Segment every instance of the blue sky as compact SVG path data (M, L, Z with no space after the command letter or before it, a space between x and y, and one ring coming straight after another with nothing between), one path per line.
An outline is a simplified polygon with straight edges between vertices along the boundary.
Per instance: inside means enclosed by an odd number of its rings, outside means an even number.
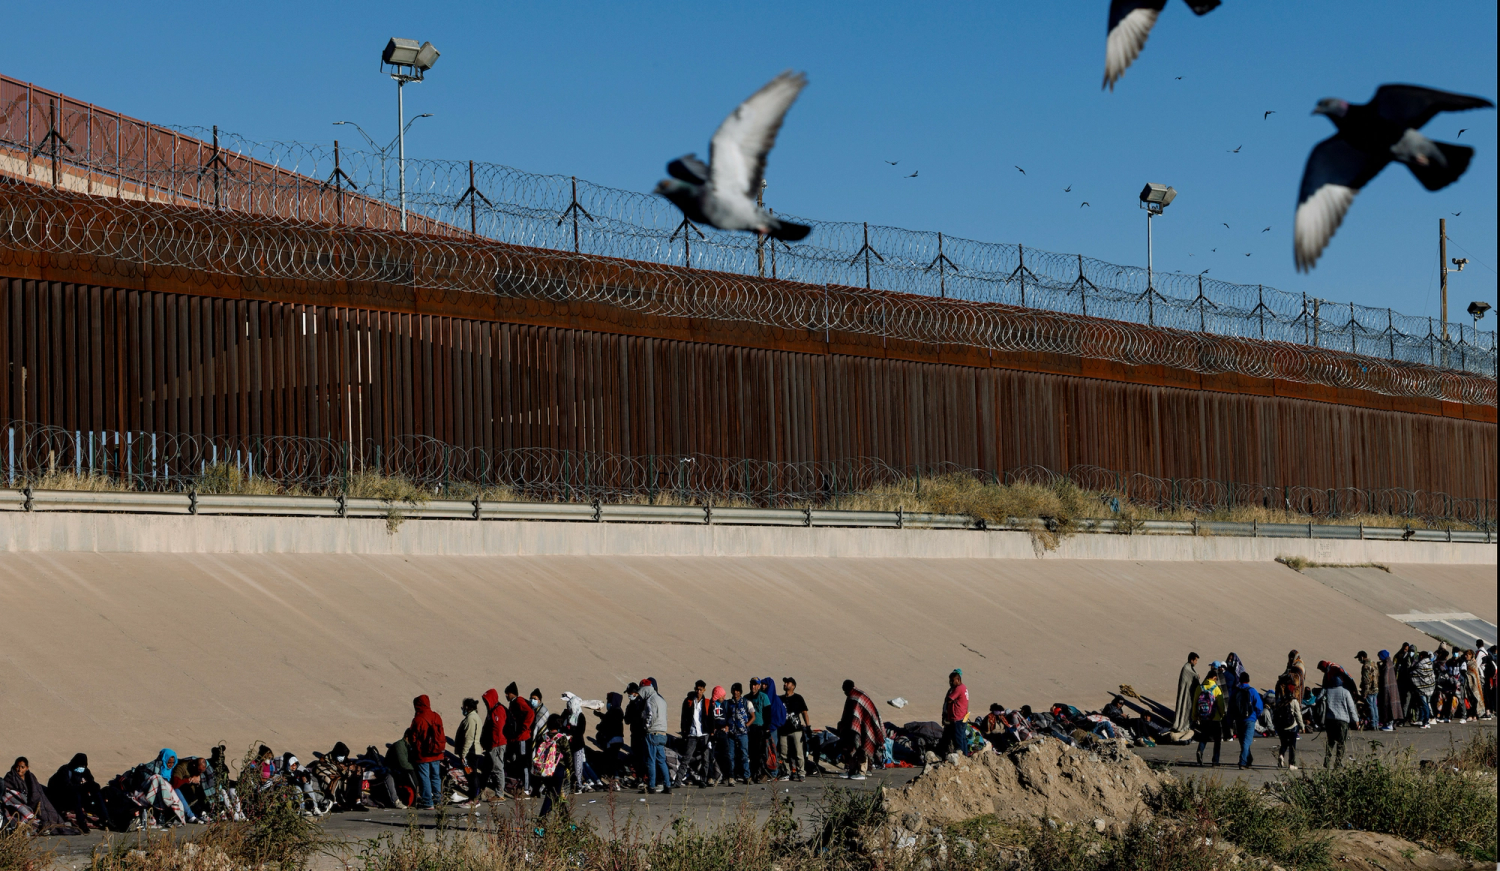
M649 192L668 158L705 147L713 128L734 105L782 68L804 69L812 82L790 114L768 168L768 201L780 211L833 220L860 220L1144 264L1144 221L1134 197L1146 180L1174 184L1181 194L1156 227L1156 266L1402 310L1437 315L1437 220L1449 218L1450 257L1470 257L1469 269L1450 278L1450 316L1459 320L1469 299L1496 300L1496 112L1438 116L1424 132L1478 149L1468 174L1448 190L1428 194L1402 167L1389 167L1363 192L1314 273L1299 276L1293 269L1290 230L1298 182L1308 150L1333 129L1309 110L1323 95L1363 102L1382 82L1410 82L1496 98L1496 3L1295 2L1231 0L1202 19L1171 0L1143 53L1112 93L1101 89L1107 3L1006 4L826 3L705 4L273 3L253 4L51 4L14 6L5 14L12 39L2 72L161 124L217 125L253 138L330 141L335 120L352 118L383 140L394 134L394 85L377 71L378 52L390 35L433 41L444 54L426 82L408 91L408 113L431 112L408 136L410 156L485 160Z

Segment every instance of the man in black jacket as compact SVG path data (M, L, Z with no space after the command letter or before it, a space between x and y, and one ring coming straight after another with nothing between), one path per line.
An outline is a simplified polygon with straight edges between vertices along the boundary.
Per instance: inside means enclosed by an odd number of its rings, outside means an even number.
M695 682L694 690L687 695L682 704L680 731L684 741L684 750L674 786L680 787L689 780L696 781L700 787L707 785L709 773L708 768L708 750L709 716L706 709L706 684L702 679Z
M629 757L633 773L638 781L645 782L646 774L646 701L641 697L639 684L632 682L626 688L627 701L624 718L629 731Z

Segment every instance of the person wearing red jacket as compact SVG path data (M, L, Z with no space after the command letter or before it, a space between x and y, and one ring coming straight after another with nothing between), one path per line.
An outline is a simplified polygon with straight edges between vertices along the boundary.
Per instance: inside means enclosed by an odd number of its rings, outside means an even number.
M505 690L505 697L509 705L504 731L508 742L506 746L510 766L518 772L522 795L530 795L529 781L531 764L529 751L536 711L527 700L520 697L516 682L511 682Z
M441 769L446 743L442 719L431 707L429 697L421 694L413 700L415 712L412 722L404 736L409 746L419 788L418 808L432 809L442 794Z
M500 693L492 687L481 696L487 708L487 715L481 735L481 748L485 751L487 758L487 768L482 782L496 792L498 801L504 801L505 781L504 759L508 740L506 733L507 721L507 709L500 701Z

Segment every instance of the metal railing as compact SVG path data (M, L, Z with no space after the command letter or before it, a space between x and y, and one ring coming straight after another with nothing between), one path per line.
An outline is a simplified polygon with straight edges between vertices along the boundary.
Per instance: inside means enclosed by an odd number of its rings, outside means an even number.
M664 498L703 504L737 502L760 506L827 505L894 485L913 486L916 496L937 477L960 475L985 483L1058 488L1065 483L1094 494L1113 512L1123 502L1165 511L1188 510L1204 514L1241 508L1264 508L1323 518L1368 515L1465 523L1491 529L1496 519L1495 498L1458 498L1445 493L1397 488L1336 488L1248 483L1202 478L1167 478L1078 464L1062 472L1033 465L994 472L949 463L899 467L869 456L827 461L787 462L696 454L628 456L603 452L540 448L490 450L455 446L424 435L355 443L329 438L281 436L218 436L121 431L78 431L21 422L0 422L0 484L17 488L70 475L81 483L98 477L138 491L235 491L257 481L285 490L348 493L363 475L399 478L433 495L503 488L520 498L558 502L660 500Z
M1010 518L1004 523L989 523L966 516L897 511L857 511L811 508L792 509L700 506L669 506L625 504L439 500L418 503L330 496L213 495L190 493L94 492L26 489L0 489L0 511L125 513L218 516L270 516L312 518L390 518L395 511L404 519L491 521L539 521L593 523L664 523L697 525L1017 531L1047 529L1049 521L1042 518ZM1485 543L1495 542L1495 532L1397 527L1294 524L1152 521L1130 523L1109 519L1084 519L1071 522L1067 532L1089 533Z
M1306 346L1327 352L1496 376L1496 334L1455 321L1444 327L1433 319L1193 275L1156 272L1149 285L1146 270L1085 257L861 223L815 221L808 242L790 246L693 226L660 197L591 184L571 177L533 174L494 163L408 159L407 203L415 233L452 239L484 239L545 250L791 282L821 288L884 290L930 298L1011 306L1072 318L1140 324L1185 334ZM78 193L245 214L282 222L312 222L387 232L399 227L391 155L319 143L257 142L213 129L158 127L0 76L0 173ZM363 265L347 245L296 240L263 229L258 239L235 239L236 231L202 227L188 239L177 233L160 245L121 241L116 251L142 250L145 262L169 266L196 265L210 254L270 261L269 270L233 273L399 280L441 274L442 268L423 269L398 246L370 254ZM760 301L757 322L811 329L850 329L924 341L952 341L994 348L996 340L983 330L958 338L943 330L914 334L890 323L910 315L888 301L874 311L865 299L856 318L824 309L822 317L763 309L817 309L816 304ZM461 282L459 289L505 292L517 282L503 270L479 269L489 281ZM1200 350L1225 369L1272 377L1225 362L1233 356L1207 342ZM76 223L45 230L49 240L88 233Z

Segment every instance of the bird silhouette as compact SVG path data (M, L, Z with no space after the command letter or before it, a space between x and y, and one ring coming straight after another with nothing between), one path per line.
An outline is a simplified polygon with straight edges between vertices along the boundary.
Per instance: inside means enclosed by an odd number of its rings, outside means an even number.
M1071 185L1069 185L1065 190L1064 192L1066 193L1071 192Z
M1183 78L1182 76L1179 76L1175 77L1175 80L1182 80Z
M1451 213L1454 217L1457 217L1461 215L1461 212L1455 212Z
M1212 248L1211 251L1212 253L1216 253L1217 249L1216 248Z
M1026 174L1024 169L1018 166L1015 166L1016 169L1023 174Z
M1248 257L1252 255L1250 253L1246 253L1244 256Z
M1090 203L1086 201L1085 201L1080 204L1080 208L1087 207L1091 207Z
M1207 269L1206 269L1201 272L1200 271L1200 275L1205 275L1211 270Z
M1231 228L1229 227L1231 226L1226 223L1223 223L1221 222L1223 226L1227 229Z
M1104 86L1113 91L1114 84L1139 55L1166 4L1166 0L1111 0L1108 18ZM1200 17L1220 5L1221 0L1187 0L1187 5Z
M1270 114L1276 114L1276 110L1268 110L1264 112L1263 120L1267 120Z
M918 177L919 170L915 171L906 177L907 178L914 178Z
M1455 138L1461 137L1463 133L1467 131L1468 128L1461 128L1457 133Z
M1315 146L1310 152L1299 189L1294 225L1294 259L1298 272L1310 271L1331 239L1360 190L1392 162L1404 164L1423 187L1435 192L1457 181L1468 168L1475 151L1465 146L1434 141L1417 131L1440 113L1495 107L1489 99L1403 84L1381 85L1367 104L1357 105L1333 96L1319 101L1312 113L1325 115L1338 132Z
M886 160L885 162L890 165L895 166L900 162L898 161L894 161Z
M1237 148L1227 152L1228 153L1233 153L1238 154L1243 147L1242 145L1237 147Z
M1262 232L1265 233L1265 232L1269 232L1272 228L1269 226L1265 228L1264 228Z

